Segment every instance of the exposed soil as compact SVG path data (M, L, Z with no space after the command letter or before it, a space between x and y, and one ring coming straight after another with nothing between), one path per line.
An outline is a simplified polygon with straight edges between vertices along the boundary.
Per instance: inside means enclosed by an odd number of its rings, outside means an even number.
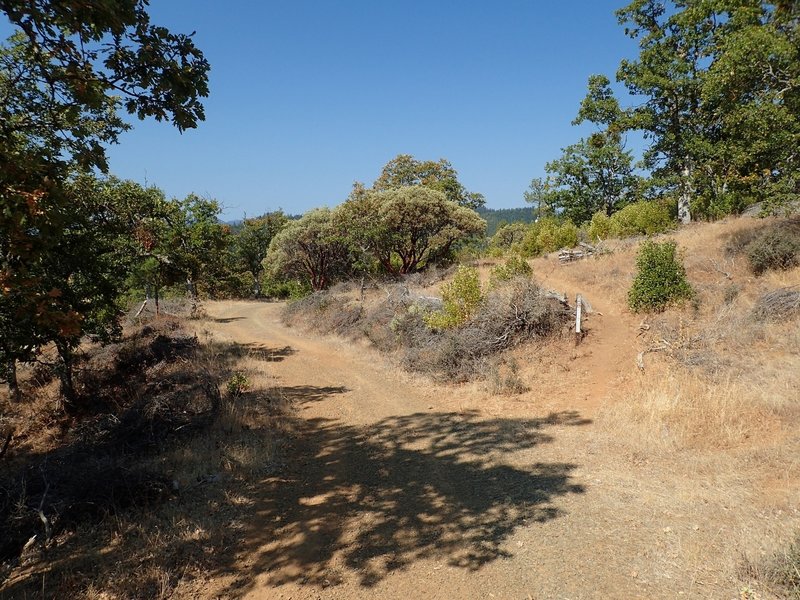
M267 479L247 522L242 524L240 541L217 574L177 591L193 597L306 598L736 598L739 593L736 540L741 539L740 519L755 533L786 521L782 508L758 505L752 499L758 486L723 472L688 473L677 460L657 464L613 449L613 441L598 431L594 421L613 389L617 398L636 371L636 318L594 303L589 336L571 354L552 357L552 349L528 350L528 366L542 362L542 385L521 397L492 397L477 384L449 387L424 382L398 371L372 349L338 339L315 337L281 325L279 303L221 302L207 305L211 319L204 324L216 337L280 352L281 358L266 367L303 418L288 464L280 475ZM558 373L578 369L583 377L570 376L558 387Z

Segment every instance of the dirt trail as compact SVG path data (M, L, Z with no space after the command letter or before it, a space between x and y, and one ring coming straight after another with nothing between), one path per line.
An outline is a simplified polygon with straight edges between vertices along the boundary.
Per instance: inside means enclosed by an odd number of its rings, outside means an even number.
M683 552L710 552L711 544L691 537L706 516L692 490L676 498L665 478L636 466L615 464L619 457L601 458L593 438L590 401L583 411L551 410L552 404L528 405L506 413L474 389L423 385L392 369L371 350L339 340L315 338L285 327L279 321L280 304L223 302L209 305L213 336L273 352L269 367L278 387L299 408L299 435L280 475L260 482L249 522L235 524L242 537L223 568L214 574L202 593L203 597L294 598L624 598L722 597L683 562ZM614 360L609 349L593 349L598 361Z

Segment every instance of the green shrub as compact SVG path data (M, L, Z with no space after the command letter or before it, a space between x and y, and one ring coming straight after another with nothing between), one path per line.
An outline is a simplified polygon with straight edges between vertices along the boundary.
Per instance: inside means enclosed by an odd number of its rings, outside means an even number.
M250 383L245 373L241 371L235 371L226 383L226 388L229 396L234 398L240 396L249 389Z
M622 237L637 235L651 235L669 230L672 226L672 220L668 209L663 205L653 201L641 201L626 206L611 217L613 231L615 236Z
M791 231L789 227L780 229L777 228L765 231L748 244L746 250L752 271L758 275L770 270L785 270L797 266L800 262L800 234L791 235Z
M431 313L424 317L425 323L433 329L445 329L458 326L466 322L476 311L483 300L483 295L477 270L470 267L460 266L457 271L452 281L442 286L442 294L443 306L442 310Z
M295 280L281 281L266 279L262 284L262 294L264 297L282 300L297 300L308 296L312 291L310 286L305 282L300 282Z
M638 235L651 235L671 230L673 223L669 208L659 202L651 201L640 201L626 206L609 217L605 213L599 212L594 215L587 230L588 238L593 241L602 240L614 237L628 237Z
M574 247L578 242L579 230L571 221L567 220L562 222L553 217L548 217L531 224L522 240L511 249L525 257L534 257L544 253L553 252L566 247Z
M606 213L601 211L594 214L587 229L587 234L590 241L595 242L608 239L614 236L613 231L613 227L611 219Z
M507 281L519 276L528 277L532 275L532 268L525 259L517 255L512 255L506 260L505 264L496 266L492 270L490 277L492 285L503 281Z
M638 271L628 295L628 302L630 307L634 312L645 311L657 311L664 310L669 304L692 298L694 293L686 277L685 271L677 251L677 245L673 240L661 243L645 241L640 248L636 261Z

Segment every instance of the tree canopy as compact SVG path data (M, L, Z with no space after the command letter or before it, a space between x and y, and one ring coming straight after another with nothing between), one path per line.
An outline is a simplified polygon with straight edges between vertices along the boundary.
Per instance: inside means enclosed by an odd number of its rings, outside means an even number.
M299 219L291 221L273 237L265 261L267 268L274 277L304 278L313 290L323 290L339 278L350 272L351 263L349 246L335 223L332 211L327 208L320 208L308 212Z
M381 173L374 183L372 189L376 191L384 191L402 187L415 186L424 186L443 193L447 199L460 205L474 210L485 205L485 200L482 194L467 191L458 179L458 174L449 161L443 158L436 161L420 161L407 154L400 154L385 165Z
M0 0L0 8L17 31L0 49L0 286L3 292L0 308L0 338L12 341L2 344L5 377L14 377L13 361L29 359L44 342L55 342L62 356L65 390L69 396L69 352L82 334L113 330L118 313L113 302L122 289L119 276L126 272L113 262L121 256L108 249L124 211L121 205L112 209L99 197L86 195L78 173L107 168L105 150L127 127L117 113L121 108L140 117L171 121L179 130L195 127L204 116L201 100L207 93L208 63L189 37L151 24L144 0L63 0Z
M446 257L456 242L484 233L486 224L475 211L448 200L445 194L425 186L417 185L388 189L384 191L369 191L351 198L338 208L336 214L341 230L348 232L348 238L355 247L370 253L387 273L404 274L418 271L437 259Z

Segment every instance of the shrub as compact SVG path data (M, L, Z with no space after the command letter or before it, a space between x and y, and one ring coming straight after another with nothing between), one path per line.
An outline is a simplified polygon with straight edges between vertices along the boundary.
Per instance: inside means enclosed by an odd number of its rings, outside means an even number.
M686 273L677 251L677 245L673 240L661 243L645 241L640 248L636 261L638 271L628 295L628 302L630 307L634 312L645 311L657 311L664 310L669 304L691 298L694 294L692 289L686 278Z
M493 268L490 276L492 285L496 285L497 283L510 280L516 277L528 277L532 275L532 269L526 260L517 255L512 255L506 261L504 265L500 265Z
M241 371L235 371L226 383L226 388L229 396L235 398L240 396L249 389L250 383L245 373Z
M672 228L673 222L668 208L662 204L652 201L641 201L629 205L625 207L611 217L613 234L618 237L624 237L636 235L651 235L667 231Z
M606 213L601 211L594 214L588 227L587 232L590 241L598 241L607 239L613 236L613 225L610 217L606 215Z
M307 296L312 292L311 288L307 283L294 280L280 281L281 280L266 279L262 284L262 294L264 297L282 300L298 300Z
M461 266L457 271L452 281L442 286L442 294L443 306L442 310L431 313L425 316L425 321L432 329L445 329L457 326L466 322L478 308L483 300L483 296L477 270L471 267Z
M579 230L571 221L567 220L562 222L552 217L547 217L530 225L527 232L521 241L512 248L524 257L534 257L544 253L553 252L566 247L574 247L578 242Z
M769 270L785 270L797 266L800 262L800 235L791 236L788 230L774 229L765 231L747 246L747 256L752 270L757 276Z
M612 237L628 237L638 235L651 235L667 231L672 228L673 221L668 208L662 204L652 201L640 201L626 206L609 217L600 211L594 215L588 228L587 233L591 240L606 239Z
M460 326L432 332L426 335L419 332L413 337L406 337L404 364L409 369L429 373L438 378L449 381L465 381L478 377L492 377L497 364L492 357L527 340L549 336L557 332L570 317L569 310L557 301L547 297L544 291L529 278L516 278L490 292L469 321Z

